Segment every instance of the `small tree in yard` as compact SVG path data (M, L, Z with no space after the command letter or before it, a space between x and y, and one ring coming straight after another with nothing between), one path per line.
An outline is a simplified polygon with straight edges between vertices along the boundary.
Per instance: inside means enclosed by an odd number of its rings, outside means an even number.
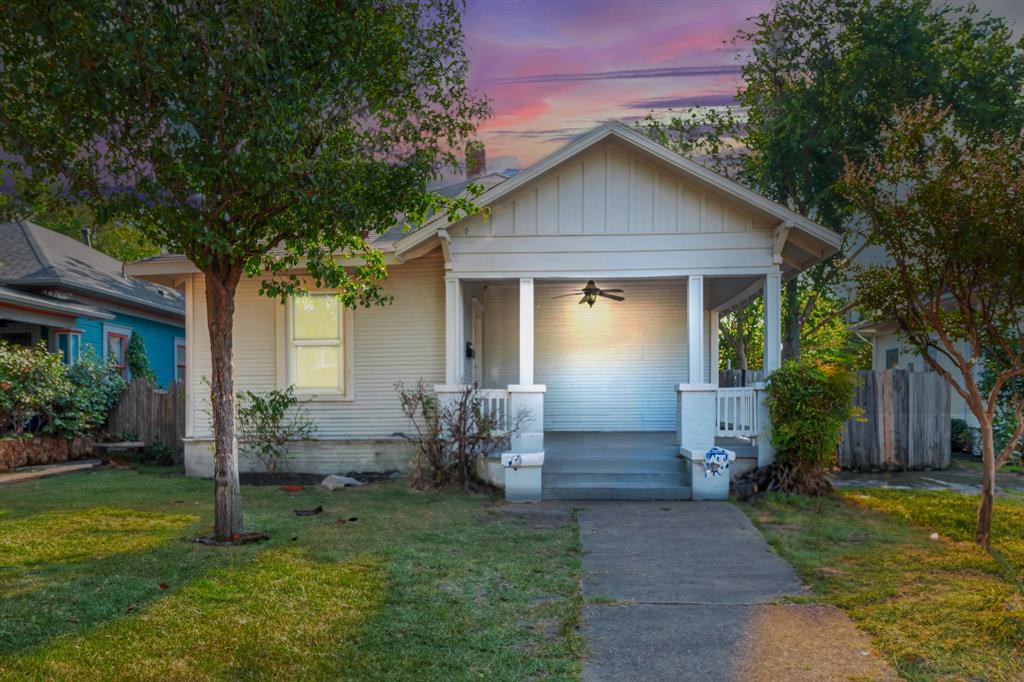
M277 473L279 467L288 465L290 443L311 438L317 427L304 403L300 403L294 394L294 388L290 386L283 390L273 390L262 394L246 391L239 393L238 424L240 448L244 454L254 457L271 474Z
M155 379L155 375L150 367L147 353L143 337L137 333L132 333L128 345L126 352L126 360L130 375L134 379L143 379L151 381Z
M206 3L85 1L59 4L15 0L0 9L0 134L7 173L32 180L17 184L27 192L48 192L59 199L88 205L101 221L115 220L138 227L149 240L166 250L185 254L203 275L211 353L211 397L214 434L215 537L224 540L244 531L237 468L232 348L236 288L244 275L263 277L262 294L283 298L305 289L294 269L304 267L315 286L336 289L346 306L387 303L379 282L386 274L381 254L370 245L369 236L392 226L398 214L415 224L445 201L425 188L470 138L488 105L467 92L460 0L385 0L332 3L295 1ZM38 205L27 195L19 204Z
M997 469L1010 458L1024 431L1024 395L1002 390L1024 376L1024 153L1021 137L958 135L948 112L927 101L900 114L894 126L883 133L883 151L864 164L847 164L842 188L864 220L867 240L886 248L892 263L868 267L858 272L857 304L873 320L894 320L905 342L964 399L979 423L983 458L983 475L975 538L983 546L989 546ZM997 451L993 428L1002 399L1013 427ZM974 371L985 361L992 378L984 387Z

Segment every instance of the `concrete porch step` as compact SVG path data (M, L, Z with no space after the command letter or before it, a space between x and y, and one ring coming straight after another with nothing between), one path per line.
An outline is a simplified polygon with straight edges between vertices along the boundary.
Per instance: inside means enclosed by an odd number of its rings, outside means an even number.
M543 499L548 500L632 500L636 501L649 500L688 500L692 498L692 491L689 486L677 485L658 485L645 482L637 483L619 482L611 486L580 483L569 485L543 486Z
M683 480L684 471L681 466L671 471L657 471L630 469L605 471L570 472L566 473L548 471L546 466L542 475L543 487L554 486L592 484L597 485L625 483L649 483L657 485L679 485Z
M544 468L545 473L609 473L639 471L662 472L678 472L683 468L684 464L678 457L670 457L646 458L623 458L619 457L576 459L545 459Z

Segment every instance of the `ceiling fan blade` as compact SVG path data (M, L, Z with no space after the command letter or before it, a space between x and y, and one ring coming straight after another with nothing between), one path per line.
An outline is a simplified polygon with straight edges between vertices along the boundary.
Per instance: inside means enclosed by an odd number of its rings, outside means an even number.
M579 291L575 291L575 292L566 293L566 294L557 295L552 297L554 299L579 295Z
M624 297L616 295L606 293L605 291L598 292L598 296L604 297L612 300L619 301L624 301L625 299Z
M586 302L587 301L587 297L584 295L578 302L578 304L582 304Z
M612 289L602 289L600 290L604 292L617 293L624 293L624 290L619 288L616 288Z

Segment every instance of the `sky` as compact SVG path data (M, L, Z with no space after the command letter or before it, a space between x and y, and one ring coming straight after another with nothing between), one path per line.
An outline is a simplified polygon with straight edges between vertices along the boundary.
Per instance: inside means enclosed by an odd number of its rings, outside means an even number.
M739 64L747 49L731 43L737 29L750 26L748 18L771 8L771 0L468 0L464 26L471 65L470 84L492 100L492 116L478 129L487 149L488 171L526 167L561 146L567 139L608 119L632 120L669 107L730 104L740 82ZM1019 36L1024 30L1024 0L977 0L978 8L1009 19Z

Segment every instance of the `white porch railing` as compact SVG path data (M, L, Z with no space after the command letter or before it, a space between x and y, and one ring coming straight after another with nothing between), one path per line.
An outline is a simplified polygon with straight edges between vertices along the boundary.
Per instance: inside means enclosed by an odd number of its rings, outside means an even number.
M496 430L500 432L508 432L511 428L510 403L510 395L508 389L477 389L475 394L483 416L493 420Z
M738 387L734 388L719 388L716 392L716 437L753 437L757 435L757 409L755 389L751 387Z

